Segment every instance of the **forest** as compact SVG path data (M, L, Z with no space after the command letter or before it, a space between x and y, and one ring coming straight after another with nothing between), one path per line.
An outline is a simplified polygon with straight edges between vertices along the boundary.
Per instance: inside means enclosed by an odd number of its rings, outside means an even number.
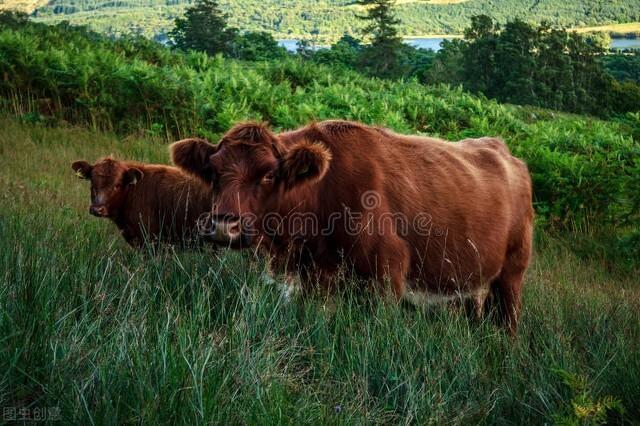
M311 61L338 66L344 66L370 75L387 78L416 78L425 85L443 83L463 86L466 90L508 103L538 106L570 112L587 113L604 117L617 113L637 111L640 100L640 89L637 78L640 51L615 52L606 48L607 40L599 35L582 35L562 29L555 29L546 24L533 26L519 19L512 20L501 26L489 16L479 15L472 18L472 22L462 39L444 40L438 53L401 44L399 39L391 38L385 48L375 56L373 47L346 35L330 48L316 51L301 46L299 53Z
M602 81L608 87L637 87L637 55L606 55L587 39L512 19L497 31L492 18L476 18L464 39L436 53L410 50L394 58L414 65L390 76L366 59L375 53L348 36L328 50L291 55L279 48L270 34L244 31L215 34L220 50L198 51L178 25L173 48L136 35L114 38L65 23L51 26L8 13L0 14L0 270L0 402L5 422L44 409L49 420L83 424L124 423L212 423L217 424L350 423L631 424L640 416L637 394L640 382L640 296L638 282L640 246L640 113L629 89L602 100L606 112L584 106L604 93L586 91L589 85L535 73L524 94L536 93L535 99L513 99L465 73L466 61L476 66L484 51L503 61L516 56L535 65L516 67L498 78L517 78L546 60L546 70ZM215 143L232 125L245 120L266 121L277 131L329 118L356 120L410 134L429 135L453 141L471 137L498 136L528 165L534 183L535 255L526 277L522 322L517 338L511 339L488 318L473 322L456 306L422 310L380 301L357 290L357 278L346 276L338 294L286 301L279 288L265 281L266 263L249 253L204 247L185 252L176 248L131 250L111 224L88 215L89 185L75 176L69 164L82 158L92 161L105 155L156 163L168 163L167 143L198 135ZM560 55L530 56L512 47L511 36L525 34L534 43L564 42L576 50ZM434 71L458 64L460 82L432 81ZM495 76L503 62L489 63L476 77ZM554 82L563 82L552 94L547 91Z
M534 25L545 21L554 26L571 27L581 27L622 22L640 22L640 0L605 2L594 0L579 1L537 0L506 0L498 2L487 0L469 0L462 2L446 2L408 1L398 2L397 15L401 22L400 34L404 36L434 34L461 34L470 23L473 15L490 15L500 23L519 17ZM221 2L224 11L228 14L230 25L248 31L268 31L278 39L297 39L314 37L324 42L334 42L344 34L357 35L364 24L356 16L364 14L364 9L353 1L341 0L291 0L284 2L273 0L246 0L236 1L226 0ZM173 26L173 20L184 13L190 2L178 0L130 0L108 1L84 0L54 0L37 9L35 16L43 22L54 23L66 20L79 25L84 25L103 33L116 35L127 34L140 34L150 37L165 35Z

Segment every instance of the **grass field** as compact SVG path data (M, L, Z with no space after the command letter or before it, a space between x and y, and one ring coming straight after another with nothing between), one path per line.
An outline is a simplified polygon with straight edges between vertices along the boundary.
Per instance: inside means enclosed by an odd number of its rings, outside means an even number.
M596 32L619 33L640 33L640 22L633 22L629 23L624 23L596 26L576 28L574 30L579 33Z
M21 11L27 13L32 13L36 9L47 4L48 0L0 0L0 11L5 10L12 10Z
M608 413L610 422L632 422L640 417L640 288L637 277L611 276L594 261L586 262L572 255L565 242L538 234L535 257L526 281L521 329L514 342L488 321L474 324L459 310L442 307L425 312L382 302L347 290L329 299L318 297L286 303L277 287L261 280L262 265L247 253L201 252L178 253L168 249L154 256L129 250L110 223L88 216L88 184L76 178L68 165L77 158L92 160L107 154L147 161L167 162L166 145L152 140L124 139L74 128L47 128L0 119L0 406L33 411L37 408L59 409L62 421L79 424L168 423L296 424L301 423L466 423L539 424L579 418L592 420L619 401L625 408L624 414Z

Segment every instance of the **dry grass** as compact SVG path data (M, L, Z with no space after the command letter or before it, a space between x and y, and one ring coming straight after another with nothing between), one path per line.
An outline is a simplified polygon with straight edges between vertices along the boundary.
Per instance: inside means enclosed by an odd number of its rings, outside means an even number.
M608 32L625 33L640 32L640 22L633 22L631 23L626 23L612 24L597 26L575 28L571 29L579 33L598 32Z
M23 12L28 13L32 13L36 9L47 4L49 0L0 0L0 11L7 10L14 10Z

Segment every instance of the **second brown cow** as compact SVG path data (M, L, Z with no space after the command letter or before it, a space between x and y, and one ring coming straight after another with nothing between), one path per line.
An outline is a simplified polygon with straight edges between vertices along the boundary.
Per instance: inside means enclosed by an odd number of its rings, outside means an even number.
M91 204L89 210L94 216L108 218L114 222L130 246L139 247L146 241L153 243L162 242L181 244L191 244L197 236L196 224L200 215L210 210L212 202L211 189L199 179L186 174L174 167L128 161L121 161L109 157L98 160L93 166L86 161L76 161L71 166L80 178L91 180Z
M396 297L428 302L456 299L471 299L481 315L488 293L495 290L506 325L515 334L520 309L523 280L531 252L533 221L531 182L526 165L511 155L504 142L494 138L470 139L452 143L432 138L401 135L388 130L345 121L326 121L277 135L263 125L250 123L236 126L225 135L217 146L194 140L178 142L172 146L172 157L175 164L212 185L215 197L210 222L205 232L222 242L243 246L258 244L267 249L277 267L300 272L304 283L332 284L336 271L345 261L361 276L383 283L388 280Z

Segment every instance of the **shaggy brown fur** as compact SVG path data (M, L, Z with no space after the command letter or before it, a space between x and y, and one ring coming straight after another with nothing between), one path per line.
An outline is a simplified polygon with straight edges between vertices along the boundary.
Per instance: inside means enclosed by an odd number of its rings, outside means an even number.
M85 161L76 161L71 166L78 176L91 181L91 200L90 213L96 216L109 218L115 223L125 239L131 246L140 247L146 239L152 242L187 243L197 236L196 223L199 216L210 210L212 202L211 188L202 181L184 173L175 167L117 160L108 157L98 160L93 166Z
M530 258L533 224L531 181L526 165L511 155L505 143L495 138L468 139L455 143L432 138L402 135L352 122L326 121L277 135L263 125L251 123L236 126L215 146L199 141L184 141L171 146L174 164L213 184L216 202L213 206L213 225L235 220L242 225L242 236L266 247L277 265L302 272L303 281L331 285L340 264L346 260L361 276L383 282L388 279L396 296L429 301L464 297L474 300L478 315L482 313L487 294L493 289L498 296L506 325L515 333L520 310L523 277ZM294 215L312 215L317 222L317 227L294 223ZM278 226L267 226L266 217L277 215ZM248 225L241 220L252 215L252 223Z

